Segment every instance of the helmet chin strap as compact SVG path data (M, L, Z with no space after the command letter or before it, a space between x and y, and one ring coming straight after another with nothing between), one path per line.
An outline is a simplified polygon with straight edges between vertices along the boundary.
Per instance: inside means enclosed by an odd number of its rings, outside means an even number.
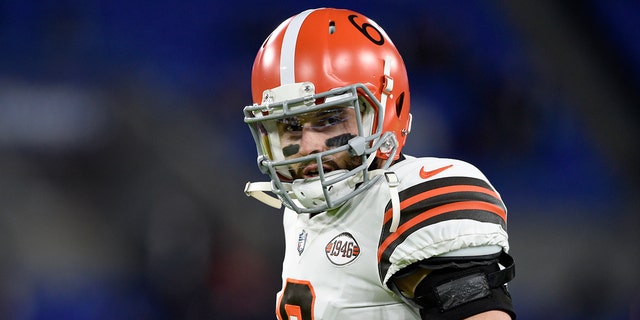
M281 200L266 193L268 191L272 190L271 182L248 182L245 186L244 193L248 196L253 197L261 202L274 208L279 209L283 206Z

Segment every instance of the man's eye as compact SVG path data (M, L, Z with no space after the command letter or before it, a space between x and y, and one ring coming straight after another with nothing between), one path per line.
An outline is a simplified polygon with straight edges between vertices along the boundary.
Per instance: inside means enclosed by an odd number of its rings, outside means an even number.
M337 124L345 120L340 116L334 115L325 118L321 120L320 124L324 126L329 126Z
M279 121L279 127L280 125L282 131L287 132L295 132L302 131L302 125L300 121L296 118L286 118L288 119L283 119Z
M279 131L283 133L299 133L306 127L318 130L336 125L348 120L348 114L342 109L334 110L323 111L304 117L292 117L281 119L277 121Z
M285 131L288 132L293 132L302 131L302 126L298 124L287 124L289 125L285 125Z
M326 127L335 125L343 122L346 121L347 117L345 115L343 111L331 111L324 114L322 115L317 119L313 122L313 127Z

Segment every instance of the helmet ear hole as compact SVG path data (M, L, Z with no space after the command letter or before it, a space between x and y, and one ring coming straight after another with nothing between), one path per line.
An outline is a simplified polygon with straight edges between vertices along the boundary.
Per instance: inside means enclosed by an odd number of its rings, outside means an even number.
M336 32L336 28L335 23L334 21L330 21L329 24L329 34L334 34Z
M403 91L398 97L396 101L396 114L399 118L403 107L404 101L404 97L405 93Z

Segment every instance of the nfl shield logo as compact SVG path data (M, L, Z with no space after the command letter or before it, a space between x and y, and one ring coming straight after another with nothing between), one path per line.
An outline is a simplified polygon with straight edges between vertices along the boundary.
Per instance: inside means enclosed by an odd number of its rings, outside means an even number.
M307 232L304 230L302 230L298 237L297 250L299 254L300 256L304 250L306 242L307 236Z

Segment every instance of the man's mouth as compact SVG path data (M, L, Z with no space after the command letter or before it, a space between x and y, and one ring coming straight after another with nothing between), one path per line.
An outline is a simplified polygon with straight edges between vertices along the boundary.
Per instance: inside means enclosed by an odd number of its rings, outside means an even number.
M316 164L311 164L307 166L302 170L302 177L306 179L306 178L310 178L317 177L319 174L319 166ZM331 166L324 164L322 167L325 174L334 170Z

